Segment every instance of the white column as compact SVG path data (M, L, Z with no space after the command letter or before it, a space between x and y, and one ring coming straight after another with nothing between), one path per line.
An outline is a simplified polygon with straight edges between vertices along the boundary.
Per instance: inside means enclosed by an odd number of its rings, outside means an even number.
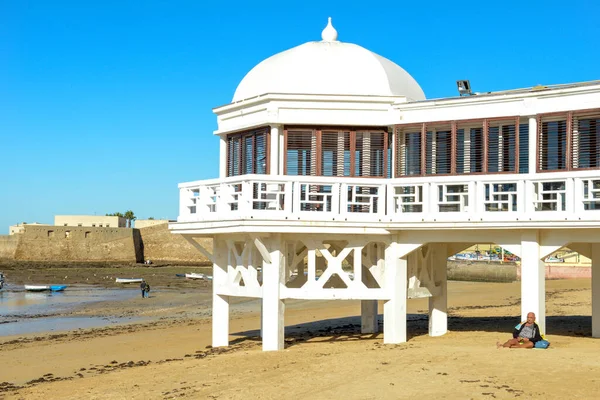
M378 300L361 300L361 333L376 333L378 330L378 324L377 320L378 310Z
M222 134L224 135L220 135L220 147L219 170L219 178L222 179L226 177L227 177L227 142L226 135Z
M526 320L528 312L534 312L536 316L536 321L540 328L542 334L546 334L545 307L545 265L540 259L540 248L538 231L534 230L522 231L521 238L521 306L521 321Z
M600 337L600 243L592 243L591 245L592 253L591 251L592 257L592 337L596 338Z
M529 131L528 135L529 143L528 142L529 148L528 169L528 173L531 174L535 173L537 169L538 161L536 158L537 150L537 120L536 116L530 116L529 119Z
M444 243L429 244L432 251L432 280L437 288L433 296L429 298L429 336L440 336L447 333L447 245Z
M397 242L392 242L385 250L385 285L389 294L389 299L384 304L383 310L384 318L384 344L393 344L406 342L407 338L406 325L407 280L407 262L406 258L399 258L397 251Z
M280 134L279 129L279 125L270 125L270 161L269 159L270 167L270 175L279 175L279 138Z
M228 250L226 242L216 237L213 240L213 255L214 259L213 270L213 296L212 319L212 347L229 346L229 296L226 296L218 294L219 290L227 285L227 270Z
M283 242L280 235L273 235L269 240L269 244L271 263L263 262L263 284L262 288L263 292L262 303L262 335L263 351L283 350L284 346L284 316L285 306L284 301L280 299L280 287L284 281L284 259Z

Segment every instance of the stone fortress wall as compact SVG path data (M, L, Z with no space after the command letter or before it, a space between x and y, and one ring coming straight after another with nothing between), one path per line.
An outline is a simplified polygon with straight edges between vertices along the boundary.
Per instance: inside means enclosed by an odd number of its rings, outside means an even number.
M185 263L209 263L209 260L199 251L180 235L171 233L168 229L168 224L164 223L145 227L139 229L143 244L143 251L144 259L154 262L171 262L175 261ZM209 252L212 252L212 239L197 239Z
M0 259L20 261L63 262L101 262L138 263L148 259L154 262L169 263L208 263L207 258L179 235L170 234L167 222L141 229L120 228L37 225L26 225L22 233L14 235L0 235ZM210 252L212 248L211 239L207 239L205 242Z

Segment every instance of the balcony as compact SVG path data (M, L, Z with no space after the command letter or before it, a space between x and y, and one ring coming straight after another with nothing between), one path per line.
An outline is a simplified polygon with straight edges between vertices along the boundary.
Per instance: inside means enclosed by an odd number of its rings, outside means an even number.
M600 170L589 171L465 176L439 176L389 179L297 176L246 175L227 178L192 182L180 184L180 210L177 224L173 224L172 229L184 233L212 233L258 231L268 232L321 231L329 229L341 233L357 233L362 229L375 233L384 233L394 229L451 228L507 228L559 226L565 228L573 227L596 226L600 221Z

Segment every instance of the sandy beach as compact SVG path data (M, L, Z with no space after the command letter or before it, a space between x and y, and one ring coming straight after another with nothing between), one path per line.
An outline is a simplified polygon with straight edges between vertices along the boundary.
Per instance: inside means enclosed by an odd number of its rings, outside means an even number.
M591 337L591 293L589 279L547 281L547 339L552 343L548 350L522 350L496 349L495 341L508 339L520 313L520 283L493 283L449 282L449 333L442 337L428 337L427 332L427 299L409 300L408 343L384 346L382 334L366 335L360 333L360 303L356 301L289 301L286 305L286 350L278 352L261 352L259 301L244 299L233 303L230 323L231 347L211 349L210 300L210 283L165 278L172 276L177 267L145 269L145 273L156 278L149 300L138 297L90 304L70 311L68 315L109 316L144 316L143 322L69 331L0 337L0 399L175 399L278 399L282 398L321 399L404 399L422 397L467 399L542 398L595 398L600 388L600 341ZM101 285L97 275L109 271L92 269L76 279L96 274L95 284ZM25 273L4 271L17 280L26 280ZM56 278L65 272L57 270L52 272Z

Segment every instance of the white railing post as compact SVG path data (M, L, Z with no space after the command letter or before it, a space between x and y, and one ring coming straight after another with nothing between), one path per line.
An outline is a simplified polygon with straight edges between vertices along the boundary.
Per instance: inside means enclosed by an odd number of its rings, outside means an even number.
M293 192L292 209L292 213L294 214L298 213L301 209L301 185L300 181L294 181L292 184Z
M430 216L434 217L432 216L439 214L439 186L436 182L431 182L430 185L430 198L428 199Z
M431 205L431 190L430 183L423 183L422 186L422 193L423 197L421 198L422 204L422 210L423 216L424 216L428 215L431 211L429 210L432 210Z
M346 213L347 209L346 202L346 197L341 194L348 192L347 191L347 184L345 183L340 184L336 183L332 185L332 213L342 216L343 213L341 212L342 208Z
M392 183L387 183L384 188L385 192L385 212L386 216L391 217L393 217L396 213L396 207L394 203L393 196L394 189Z
M566 212L572 214L575 210L575 183L573 178L567 178L565 181L565 203L566 201L565 210Z
M386 217L386 185L381 183L378 187L377 198L378 210L377 214L382 217Z
M293 195L293 188L294 182L286 181L284 184L284 200L283 204L284 204L283 208L285 212L285 213L289 214L292 213L292 207L293 201L292 197Z
M520 219L524 218L526 214L526 199L527 195L526 188L526 180L518 180L517 183L517 211Z

